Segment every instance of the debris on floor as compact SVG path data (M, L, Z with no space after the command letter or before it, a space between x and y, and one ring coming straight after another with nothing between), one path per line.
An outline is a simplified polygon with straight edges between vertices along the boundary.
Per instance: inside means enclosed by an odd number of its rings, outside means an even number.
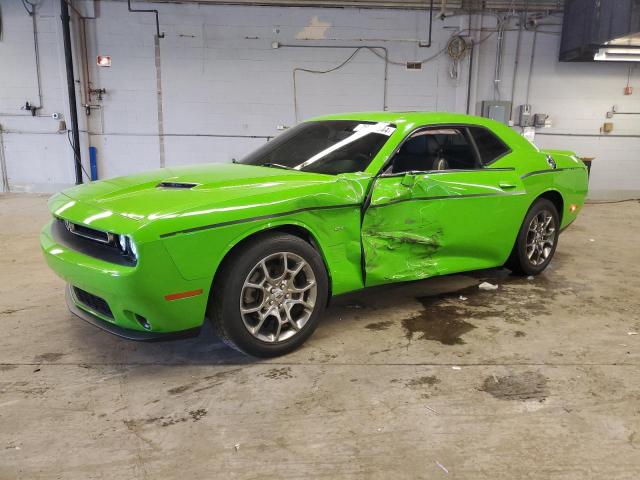
M449 473L448 469L441 464L440 462L436 461L435 462L439 468L440 468L447 474Z
M638 335L639 333L635 331L631 331L627 333L627 334L631 336L634 335Z
M452 366L451 368L454 370L461 370L461 367L459 366Z
M492 290L496 290L498 289L498 285L495 285L488 282L483 282L478 285L479 289L484 290L490 291Z
M527 280L532 281L530 280L534 280L534 276L531 275L527 277Z
M241 444L235 444L234 447L236 452L239 451L240 445Z
M434 413L434 414L438 414L438 412L434 409L426 405L425 404L425 408Z
M465 301L469 298L468 297L461 295L460 294L459 298L461 301Z

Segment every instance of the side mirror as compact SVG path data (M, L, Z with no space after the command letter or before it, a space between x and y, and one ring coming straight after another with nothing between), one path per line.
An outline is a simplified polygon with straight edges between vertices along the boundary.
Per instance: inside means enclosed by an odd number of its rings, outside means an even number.
M416 177L414 173L410 172L406 172L402 179L401 184L406 187L412 187L415 185L416 181Z

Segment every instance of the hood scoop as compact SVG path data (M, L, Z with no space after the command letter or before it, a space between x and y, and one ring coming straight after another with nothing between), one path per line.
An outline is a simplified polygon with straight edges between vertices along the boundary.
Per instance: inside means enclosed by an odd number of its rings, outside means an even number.
M178 182L176 182L165 181L160 183L155 187L158 188L183 189L190 189L197 186L199 184L194 183Z

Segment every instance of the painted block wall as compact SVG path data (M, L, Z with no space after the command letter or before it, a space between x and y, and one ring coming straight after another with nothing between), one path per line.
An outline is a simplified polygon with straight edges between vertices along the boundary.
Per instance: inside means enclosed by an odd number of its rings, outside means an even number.
M318 114L358 110L381 110L385 105L390 110L466 111L469 58L460 61L458 79L449 75L451 61L444 53L424 64L421 71L408 71L403 65L387 64L368 49L360 49L345 67L325 75L296 71L294 101L294 69L329 70L341 64L360 46L374 46L377 53L399 62L421 60L438 54L456 29L480 26L481 17L456 16L434 22L432 47L418 47L418 41L427 42L427 11L220 6L189 4L145 4L144 8L158 8L164 38L159 41L163 144L163 156L159 137L158 98L154 15L128 12L124 1L77 2L79 8L97 19L86 20L91 86L108 90L88 117L80 107L83 162L88 172L88 145L97 146L101 179L161 167L207 162L228 162L243 155L297 121ZM613 136L600 136L599 129L613 104L626 111L640 111L640 90L629 96L622 95L628 72L627 64L569 64L557 62L559 35L538 33L530 96L534 111L550 114L553 127L540 130L535 141L543 148L573 149L580 155L595 157L590 189L593 198L620 198L640 194L640 121L638 116L615 116ZM59 111L68 122L66 83L58 0L43 0L37 13L44 105L40 117L32 118L18 108L27 100L37 104L37 95L31 21L19 2L2 0L3 33L0 43L0 122L8 177L12 191L56 191L74 182L72 156L66 134L58 133L58 122L45 115ZM481 99L494 99L495 34L476 47L471 89L471 111L476 114ZM523 32L514 104L524 103L533 32ZM515 56L516 31L506 31L500 90L502 99L509 97ZM112 68L95 66L96 54L112 55ZM79 47L76 43L76 78L80 80ZM481 23L491 29L496 21L485 15ZM488 33L470 32L476 43ZM637 86L637 73L631 72L631 86ZM77 93L80 102L84 95L78 80ZM559 24L561 16L547 20Z
M552 128L537 129L535 143L541 148L571 150L584 157L595 157L592 166L590 182L590 198L595 199L614 199L637 198L640 192L640 115L616 115L608 119L605 114L616 104L618 111L640 112L640 69L631 67L631 72L628 63L607 62L589 63L562 63L557 61L560 41L559 35L537 34L529 100L533 112L550 114ZM477 99L493 99L494 92L493 85L496 46L495 35L480 46L477 91ZM527 82L534 33L529 31L522 33L518 72L514 94L514 105L525 103ZM502 79L500 83L501 98L509 100L515 60L517 31L510 31L505 33ZM600 129L604 122L614 122L614 130L609 134L601 134ZM628 84L635 88L632 95L624 95L624 88ZM561 23L563 17L555 17L544 22ZM485 18L485 25L494 26L496 22ZM545 30L559 30L559 26L545 26Z

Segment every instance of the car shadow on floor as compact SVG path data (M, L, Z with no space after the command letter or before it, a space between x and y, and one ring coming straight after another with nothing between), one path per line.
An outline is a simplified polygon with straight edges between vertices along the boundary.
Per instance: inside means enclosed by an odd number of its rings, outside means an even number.
M319 341L312 336L302 348L311 353L317 349L323 349L324 342L338 340L344 329L342 322L369 324L370 316L394 318L398 310L420 301L424 302L448 296L466 295L489 303L496 300L499 291L483 292L478 289L478 285L483 282L504 287L510 285L524 285L528 280L522 277L514 276L506 269L492 269L431 278L419 281L374 287L334 297L319 325L323 338ZM209 321L205 321L199 336L193 338L149 343L126 340L99 330L73 317L73 325L70 330L75 346L81 345L82 356L87 363L100 363L132 365L165 365L169 366L192 365L244 365L264 362L265 360L244 355L228 347L216 337ZM538 285L545 282L544 274L538 277ZM277 364L278 359L266 360Z

